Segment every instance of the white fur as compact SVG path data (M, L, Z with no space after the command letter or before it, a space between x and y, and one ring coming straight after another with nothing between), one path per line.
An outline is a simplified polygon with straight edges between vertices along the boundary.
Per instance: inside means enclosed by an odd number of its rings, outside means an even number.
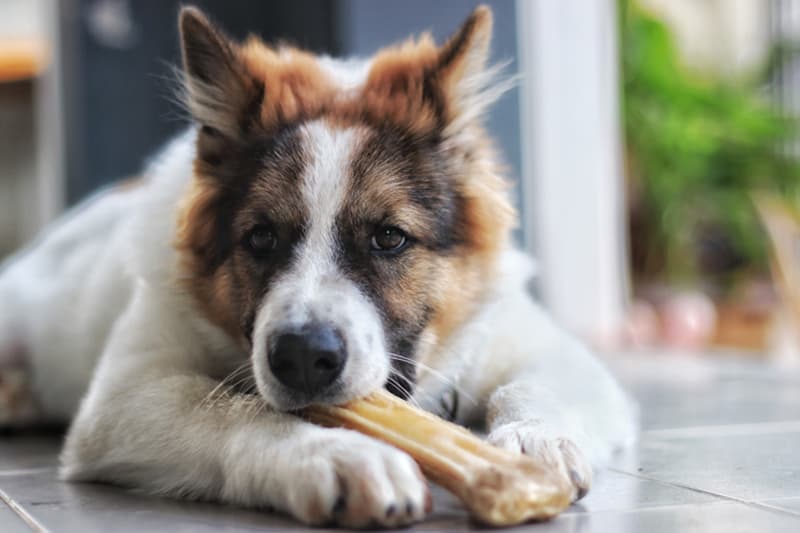
M345 59L335 58L328 56L320 56L318 59L318 64L324 71L332 82L342 91L349 91L357 89L365 84L367 79L372 62L368 59L352 58Z
M337 522L349 526L406 524L422 518L428 489L408 455L351 431L319 428L269 406L282 407L263 364L266 348L255 342L254 363L263 399L227 390L219 381L252 356L200 314L193 300L175 283L179 272L172 242L175 229L175 207L190 180L195 132L189 131L172 143L150 169L142 186L125 192L110 190L98 195L57 223L36 243L9 261L0 274L0 355L11 346L24 346L34 379L34 393L43 417L65 421L75 414L62 457L64 478L74 480L104 480L136 487L151 493L210 499L237 504L277 508L309 523ZM492 442L537 456L574 483L577 498L591 481L589 463L600 464L634 438L634 410L614 380L581 344L563 333L525 293L530 264L520 253L508 250L493 289L477 311L438 352L426 356L428 367L421 369L416 400L435 412L455 388L460 398L458 420L486 419ZM303 128L312 163L302 179L306 201L313 205L308 238L292 267L261 307L255 337L266 338L281 305L290 304L289 321L315 313L340 322L358 352L348 364L346 392L354 396L382 386L388 371L388 358L374 357L384 351L376 313L360 292L337 272L330 255L332 222L345 190L346 166L358 135L352 130L333 132L317 122ZM88 387L79 409L76 402Z
M254 341L255 347L253 359L259 390L271 405L284 409L302 407L291 403L281 392L282 387L266 366L268 345L264 341L277 331L297 328L313 320L330 324L343 334L348 348L348 360L341 379L343 386L339 395L326 399L334 404L369 393L377 385L385 382L389 372L389 362L384 345L380 318L375 309L354 283L341 272L335 261L336 235L335 219L344 201L349 179L348 172L351 160L358 148L357 131L353 128L335 131L321 121L314 121L302 126L300 134L309 163L304 176L300 177L303 198L310 211L306 236L291 267L274 283L256 318Z

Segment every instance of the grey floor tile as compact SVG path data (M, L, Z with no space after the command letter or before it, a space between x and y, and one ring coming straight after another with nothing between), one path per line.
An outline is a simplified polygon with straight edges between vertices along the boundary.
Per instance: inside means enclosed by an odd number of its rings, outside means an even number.
M625 512L602 512L587 514L564 516L542 528L530 529L531 533L569 532L592 533L619 533L636 532L659 533L752 533L759 532L782 533L795 533L800 530L800 517L773 512L737 503L713 503L705 504L664 507Z
M611 471L601 471L595 478L592 489L585 498L570 508L567 513L595 512L608 511L622 511L667 506L716 502L721 500L714 496L655 481L646 480L628 474Z
M46 467L52 467L57 465L61 442L61 436L50 434L10 434L8 435L0 435L0 475L5 471L12 471Z
M627 357L611 360L611 366L641 405L641 423L644 430L655 429L789 421L800 421L800 373L750 360L685 357L673 354Z
M98 484L74 484L57 481L55 470L12 476L0 477L0 487L45 527L55 532L79 532L106 531L111 523L115 532L164 531L251 531L301 531L306 529L291 519L273 513L234 508L210 503L195 503L148 497L132 493L119 488ZM435 509L428 522L421 526L425 531L446 524L457 529L469 527L469 520L454 498L438 489L434 491ZM312 531L323 531L317 527Z
M622 470L649 479L653 479L724 495L732 498L750 501L777 498L800 497L800 432L765 433L732 435L723 431L718 434L712 434L690 438L659 438L643 437L638 449L625 460Z
M733 502L673 506L627 511L614 511L579 514L566 514L546 523L532 524L501 530L505 532L552 533L725 533L795 533L800 530L800 517ZM432 521L416 529L428 531L459 531L479 529L475 524Z
M107 530L112 523L115 532L168 530L173 531L300 531L305 529L285 517L216 505L181 502L145 497L104 485L60 483L54 479L55 471L0 478L0 486L44 526L55 532L87 532ZM701 531L703 509L710 509L709 517L719 523L731 525L738 521L727 519L731 516L747 516L750 524L757 518L777 531L789 531L787 517L766 511L760 513L734 505L717 506L716 498L615 473L609 473L598 480L594 493L554 521L515 529L543 533L553 532L632 531L656 528L652 533L660 531ZM435 490L435 511L426 522L412 529L419 531L452 531L480 529L477 525L470 522L454 499L440 490ZM657 529L658 524L665 524L666 529ZM800 528L800 516L795 526Z
M115 487L99 484L76 484L60 482L56 478L56 471L52 470L23 475L0 477L0 488L21 506L43 526L53 532L108 531L113 527L114 531L124 532L129 531L249 531L253 530L268 531L284 530L295 524L288 519L264 512L251 511L212 504L176 501L139 495Z
M31 529L22 521L16 513L7 506L4 502L0 501L0 530L4 533L30 533Z
M694 426L714 426L734 424L746 424L800 420L800 400L797 383L790 384L763 382L744 382L738 378L725 378L721 377L709 383L680 389L671 386L655 385L633 388L633 392L641 404L649 407L642 410L641 421L643 429L680 428ZM686 401L676 401L677 398L692 398Z
M796 498L782 498L763 501L758 503L774 508L781 509L788 512L795 513L800 517L800 497Z

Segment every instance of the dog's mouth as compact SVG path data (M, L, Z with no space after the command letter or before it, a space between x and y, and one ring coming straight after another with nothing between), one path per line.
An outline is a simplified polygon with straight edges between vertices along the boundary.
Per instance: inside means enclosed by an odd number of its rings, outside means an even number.
M341 405L361 397L363 395L355 396L344 394L343 387L339 386L322 394L289 393L281 400L279 405L274 405L271 401L267 401L277 410L283 412L296 413L310 406L314 406ZM413 394L413 385L402 386L393 381L387 381L382 388L382 389L403 400L408 400ZM364 396L381 388L377 388L373 391L368 392Z
M270 384L268 393L262 395L268 403L277 410L288 412L297 411L312 405L340 405L367 395L382 389L403 400L407 400L413 396L416 383L416 366L411 358L401 361L391 358L388 373L384 379L371 379L366 376L353 377L347 376L345 372L335 380L323 387L317 388L307 386L295 387L288 386L275 377L274 372L270 372Z
M268 399L268 401L276 410L284 412L292 412L297 411L312 405L339 405L357 398L355 396L346 394L343 384L334 384L323 391L315 392L282 390L275 394L275 398Z
M311 405L340 405L383 389L402 399L408 399L413 393L416 375L414 356L398 355L409 351L399 349L373 307L361 297L348 299L337 295L338 307L322 305L333 298L309 301L298 311L286 311L281 303L289 299L281 293L272 295L259 313L254 331L250 357L258 391L270 408L283 412L297 411Z

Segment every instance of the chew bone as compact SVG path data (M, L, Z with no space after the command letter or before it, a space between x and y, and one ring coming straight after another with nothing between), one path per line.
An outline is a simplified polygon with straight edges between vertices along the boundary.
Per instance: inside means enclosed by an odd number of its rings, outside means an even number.
M310 420L321 425L349 428L382 440L406 452L416 460L428 478L455 494L467 507L475 519L488 525L504 526L553 517L570 504L572 489L568 482L540 465L528 456L512 453L488 444L465 429L414 407L383 390L365 398L353 401L341 406L313 406L306 409L303 414Z

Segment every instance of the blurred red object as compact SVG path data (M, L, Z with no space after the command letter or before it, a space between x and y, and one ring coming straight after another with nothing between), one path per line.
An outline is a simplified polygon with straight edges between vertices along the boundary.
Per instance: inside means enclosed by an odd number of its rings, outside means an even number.
M698 291L689 291L672 294L664 303L661 309L662 341L668 346L685 350L696 351L707 346L715 332L717 321L717 312L713 301L706 295Z

